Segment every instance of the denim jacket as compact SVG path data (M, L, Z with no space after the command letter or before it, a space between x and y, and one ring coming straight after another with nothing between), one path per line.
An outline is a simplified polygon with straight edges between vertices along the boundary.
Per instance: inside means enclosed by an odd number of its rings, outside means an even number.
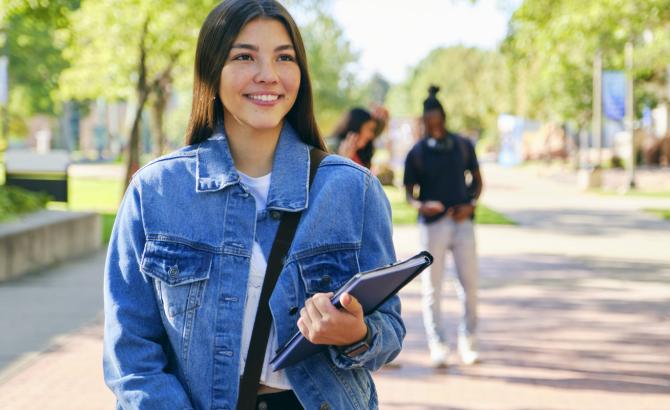
M254 200L238 177L224 133L220 131L202 143L191 145L153 161L135 174L119 209L111 237L105 270L104 293L105 322L103 363L105 382L117 397L117 409L235 409L239 382L240 342L250 260L254 239L268 258L281 213L303 211L302 219L270 301L275 333L281 346L297 329L298 310L313 293L335 291L354 274L394 262L390 207L377 179L366 170L334 154L324 159L309 190L309 146L302 142L288 122L282 129L275 153L266 210L257 212ZM379 405L370 373L392 360L399 353L405 333L397 296L364 318L373 336L370 350L352 359L332 347L285 370L296 396L306 409L374 409Z

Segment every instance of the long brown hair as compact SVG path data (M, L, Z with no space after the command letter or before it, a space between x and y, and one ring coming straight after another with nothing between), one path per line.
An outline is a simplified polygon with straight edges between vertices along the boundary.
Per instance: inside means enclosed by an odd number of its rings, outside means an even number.
M301 74L301 82L296 100L286 118L304 142L322 149L326 149L315 119L311 83L308 70L306 53L301 35L295 22L286 9L275 0L225 0L210 12L200 31L196 50L192 110L185 138L187 145L198 143L210 137L214 131L217 123L222 122L223 107L218 94L222 69L235 40L245 25L256 18L275 19L284 25L293 43L297 61Z

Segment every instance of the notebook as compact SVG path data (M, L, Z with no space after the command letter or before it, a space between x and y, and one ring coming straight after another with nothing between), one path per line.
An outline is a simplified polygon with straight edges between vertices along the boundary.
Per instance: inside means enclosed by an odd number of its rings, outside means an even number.
M394 295L432 263L433 257L428 252L424 251L409 259L369 271L359 273L355 275L340 288L331 299L334 306L341 308L340 298L345 292L356 298L361 304L366 315L374 312L377 308ZM300 332L296 332L291 339L278 350L270 363L275 371L285 368L322 351L327 349L329 345L315 345L308 341Z

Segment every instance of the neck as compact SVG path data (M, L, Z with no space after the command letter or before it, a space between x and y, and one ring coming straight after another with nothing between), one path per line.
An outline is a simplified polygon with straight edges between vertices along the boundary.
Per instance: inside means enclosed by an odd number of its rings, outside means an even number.
M441 129L432 130L429 134L429 136L435 139L441 139L447 136L447 130L444 128L443 128Z
M243 173L252 177L258 177L266 175L272 171L274 155L283 123L278 124L276 128L262 130L254 129L239 123L235 118L225 118L224 125L232 157L236 168Z

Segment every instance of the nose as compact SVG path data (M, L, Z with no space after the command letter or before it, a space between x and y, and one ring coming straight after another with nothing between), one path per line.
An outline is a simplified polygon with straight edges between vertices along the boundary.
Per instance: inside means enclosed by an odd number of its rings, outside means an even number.
M265 59L258 62L258 71L255 77L255 81L259 83L268 83L272 84L278 82L278 76L274 62L270 59Z

